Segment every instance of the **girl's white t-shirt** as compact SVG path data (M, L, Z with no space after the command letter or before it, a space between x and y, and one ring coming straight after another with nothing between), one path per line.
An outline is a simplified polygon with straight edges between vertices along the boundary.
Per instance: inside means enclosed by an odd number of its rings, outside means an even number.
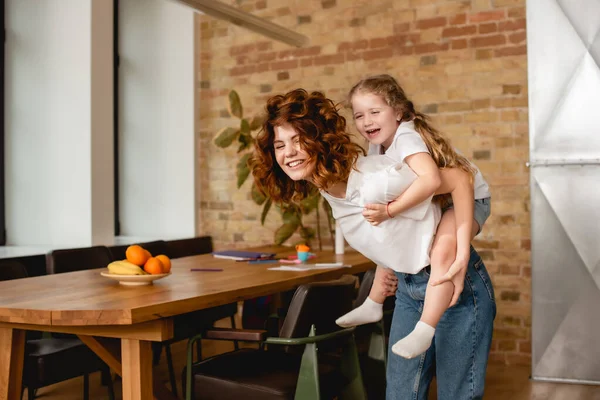
M413 121L402 122L395 133L394 139L390 147L386 150L385 154L398 162L404 162L405 158L411 155L422 152L429 153L428 149L420 134L415 129ZM471 162L472 167L476 170L476 174L474 178L474 198L477 200L491 197L488 183L484 179L479 169ZM368 156L381 154L381 145L369 144Z
M438 205L431 202L431 198L392 219L388 219L377 226L373 226L363 217L362 212L365 205L371 203L386 204L399 196L418 177L407 164L398 162L386 155L376 155L365 157L358 157L356 168L349 176L345 198L337 198L322 190L321 193L331 206L334 218L339 222L342 232L349 245L377 264L400 272L414 274L430 264L429 254L436 230L441 217L441 211Z

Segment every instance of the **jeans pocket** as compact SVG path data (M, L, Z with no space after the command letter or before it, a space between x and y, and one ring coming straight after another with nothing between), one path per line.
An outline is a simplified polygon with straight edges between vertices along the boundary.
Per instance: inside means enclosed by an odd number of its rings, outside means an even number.
M474 268L478 275L481 279L491 300L495 303L495 295L493 285L491 279L483 262L484 261L480 259L475 263Z

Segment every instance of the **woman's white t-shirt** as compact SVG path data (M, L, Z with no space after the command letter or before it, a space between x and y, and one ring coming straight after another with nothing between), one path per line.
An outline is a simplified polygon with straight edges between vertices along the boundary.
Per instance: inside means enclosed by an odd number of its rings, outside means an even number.
M395 133L394 139L390 147L386 150L385 154L398 162L404 162L405 158L411 155L422 152L429 153L426 145L421 136L415 129L413 121L402 122ZM472 167L476 170L476 174L474 178L474 195L475 200L487 198L491 197L489 186L483 177L479 169L471 162ZM381 154L381 145L369 144L368 156Z
M436 230L441 217L441 211L438 205L431 202L431 198L412 208L374 227L361 215L365 205L371 203L385 204L397 198L418 177L407 164L398 162L386 155L375 155L366 157L358 157L356 168L349 176L345 198L337 198L321 190L322 195L331 205L334 217L339 223L343 234L350 246L377 264L400 272L414 274L430 264L429 254Z

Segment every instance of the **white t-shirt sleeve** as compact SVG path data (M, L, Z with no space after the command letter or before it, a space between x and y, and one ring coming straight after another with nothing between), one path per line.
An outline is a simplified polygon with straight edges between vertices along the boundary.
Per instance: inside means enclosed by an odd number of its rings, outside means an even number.
M397 133L391 146L387 150L385 154L400 163L404 162L405 158L411 155L419 153L429 153L428 148L418 132L411 130Z

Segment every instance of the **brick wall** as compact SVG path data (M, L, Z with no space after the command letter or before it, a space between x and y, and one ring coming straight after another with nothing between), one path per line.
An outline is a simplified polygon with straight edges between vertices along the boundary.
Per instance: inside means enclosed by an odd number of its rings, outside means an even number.
M234 88L240 93L247 116L260 111L269 96L299 87L321 90L335 100L342 100L349 89L359 78L376 73L389 73L398 79L419 109L431 115L437 127L447 134L457 148L476 163L490 184L493 196L492 216L475 243L485 261L494 281L498 306L493 345L492 361L513 364L529 364L531 351L530 330L530 233L528 173L525 164L528 158L527 69L525 16L525 0L481 0L459 1L415 0L362 1L324 0L222 0L299 32L311 38L306 48L293 48L221 21L204 16L196 19L197 93L198 172L200 232L213 235L218 247L245 246L272 242L273 231L280 225L279 217L272 212L264 227L260 226L260 208L249 199L249 182L240 191L236 187L235 166L237 162L235 149L219 150L210 143L218 129L237 123L226 111L228 90Z

